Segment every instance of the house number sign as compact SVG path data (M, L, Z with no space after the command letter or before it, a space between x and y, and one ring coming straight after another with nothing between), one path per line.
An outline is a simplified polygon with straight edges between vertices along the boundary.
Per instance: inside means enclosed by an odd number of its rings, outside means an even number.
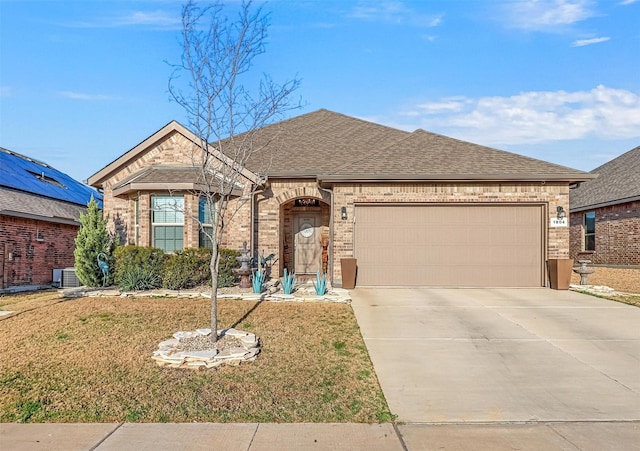
M555 218L551 218L550 223L550 227L567 227L568 225L567 217L559 219L554 217Z

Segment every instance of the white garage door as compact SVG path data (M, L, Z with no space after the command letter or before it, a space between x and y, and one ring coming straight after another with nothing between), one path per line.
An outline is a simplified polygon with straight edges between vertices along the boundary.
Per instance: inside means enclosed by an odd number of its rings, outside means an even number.
M539 205L475 205L451 205L357 205L355 211L355 254L358 266L357 281L358 286L432 286L455 287L543 287L543 257L544 253L543 228L543 206Z

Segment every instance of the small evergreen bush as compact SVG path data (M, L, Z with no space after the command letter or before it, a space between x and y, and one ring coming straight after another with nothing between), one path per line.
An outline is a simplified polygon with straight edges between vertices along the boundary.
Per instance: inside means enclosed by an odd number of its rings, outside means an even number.
M75 239L74 260L75 271L78 278L83 285L91 287L96 287L104 285L110 285L113 280L113 260L111 256L117 243L113 236L111 236L107 230L107 226L108 218L103 218L103 212L99 209L98 204L92 196L87 206L87 213L81 214L80 219L81 226ZM97 256L101 253L105 254L110 268L107 280L103 280L103 274L97 262Z
M238 276L233 272L233 269L238 268L239 264L236 258L241 256L241 253L237 250L222 248L219 249L220 256L218 280L218 287L230 287L235 285Z
M188 248L167 256L163 268L162 284L164 288L175 290L192 288L210 282L210 270L211 250L207 248Z
M116 263L115 277L115 281L117 285L126 290L137 289L149 289L158 288L163 285L161 279L163 264L165 259L165 255L162 249L129 245L116 248L114 255ZM145 288L134 288L143 284Z

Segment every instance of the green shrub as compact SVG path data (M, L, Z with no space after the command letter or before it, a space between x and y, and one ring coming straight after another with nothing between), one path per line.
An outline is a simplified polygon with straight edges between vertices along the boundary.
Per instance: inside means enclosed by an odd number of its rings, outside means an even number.
M84 286L97 287L103 285L111 285L113 278L113 262L111 255L118 242L107 230L108 217L104 219L103 215L92 195L85 213L80 215L80 225L75 241L74 257L75 261L74 265L77 277ZM110 266L106 281L96 259L100 253L104 253L106 263Z
M210 284L211 280L210 273L211 249L205 248L198 249L187 249L168 256L163 268L163 287L169 289L175 290L192 288L201 285ZM237 265L236 257L240 255L238 251L222 248L220 251L220 259L218 281L218 287L224 287L233 286L236 280L236 276L233 270Z
M163 264L166 257L162 249L129 245L116 248L114 255L116 261L115 280L116 284L125 290L138 289L151 289L160 287L162 283L161 279Z
M163 270L162 284L164 288L175 290L192 288L210 282L210 271L209 267L211 258L211 250L206 248L189 248L174 253L168 256L164 263Z
M232 249L220 248L219 274L218 275L218 287L228 287L232 286L236 283L237 277L233 270L234 269L239 267L239 264L235 258L242 256L240 252Z
M151 268L133 267L125 272L123 275L119 285L121 289L128 291L139 290L148 290L160 287L162 283L159 273L155 269Z

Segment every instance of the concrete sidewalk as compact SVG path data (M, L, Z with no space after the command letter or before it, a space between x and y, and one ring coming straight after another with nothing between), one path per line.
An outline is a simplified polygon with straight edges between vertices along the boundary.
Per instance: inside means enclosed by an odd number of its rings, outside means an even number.
M628 422L583 422L488 424L309 424L257 424L253 423L237 424L194 423L140 424L125 423L121 424L0 424L0 449L13 451L34 450L96 450L100 451L121 450L152 451L197 450L252 451L275 450L307 450L336 451L347 450L388 451L421 450L568 450L597 451L608 450L631 451L640 450L640 421Z

